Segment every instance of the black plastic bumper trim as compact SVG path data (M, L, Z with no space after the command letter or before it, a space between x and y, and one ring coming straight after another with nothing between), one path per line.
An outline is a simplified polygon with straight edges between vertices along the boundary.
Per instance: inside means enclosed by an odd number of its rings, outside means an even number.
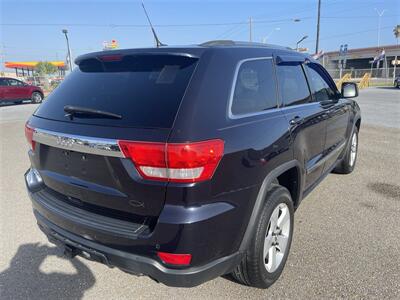
M93 253L98 257L104 258L96 261L106 264L111 267L117 267L125 271L133 273L146 275L156 280L169 286L178 287L193 287L230 272L239 264L242 258L242 254L238 252L228 256L220 258L202 266L195 267L191 267L184 269L171 269L164 266L159 262L151 258L125 252L115 249L90 241L66 231L47 220L36 211L34 212L40 228L48 237L53 243L56 239L58 245L65 245L70 247L74 247L86 252Z

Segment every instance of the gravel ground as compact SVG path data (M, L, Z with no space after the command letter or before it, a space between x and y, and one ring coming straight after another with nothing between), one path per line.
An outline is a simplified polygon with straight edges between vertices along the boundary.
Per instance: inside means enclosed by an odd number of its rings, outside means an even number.
M24 185L23 174L29 166L26 143L23 132L24 122L36 106L28 104L0 107L0 137L1 141L0 156L1 165L0 172L0 299L74 299L84 297L90 299L179 299L183 298L202 299L219 298L242 299L279 298L295 299L336 298L400 298L400 162L400 131L398 118L390 117L399 112L400 91L388 89L369 89L362 92L359 101L364 117L360 135L359 155L356 170L350 175L329 175L302 203L295 216L295 231L290 255L282 276L268 291L245 287L221 277L192 289L169 288L144 277L135 277L114 269L79 258L65 260L53 245L49 244L36 226ZM381 105L372 107L378 94ZM390 127L374 126L378 124Z

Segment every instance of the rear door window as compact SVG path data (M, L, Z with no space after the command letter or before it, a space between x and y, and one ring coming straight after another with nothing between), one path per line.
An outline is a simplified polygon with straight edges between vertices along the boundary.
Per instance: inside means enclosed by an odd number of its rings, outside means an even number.
M303 69L300 64L295 64L291 65L277 65L277 76L279 87L279 91L285 106L297 105L306 103L311 102L311 97L309 89Z
M49 96L36 112L35 116L56 120L88 124L112 126L167 128L171 127L180 104L196 65L198 59L185 56L171 55L134 55L120 56L116 54L81 61L79 65ZM71 121L65 116L64 105L76 106L109 112L120 115L122 119L113 119L97 116L83 117L85 116L75 117Z
M272 59L255 59L246 61L241 64L237 74L232 101L231 112L234 115L241 115L255 113L278 107L277 106L277 97L275 79Z
M17 80L13 79L8 79L8 82L9 86L23 86L23 83Z

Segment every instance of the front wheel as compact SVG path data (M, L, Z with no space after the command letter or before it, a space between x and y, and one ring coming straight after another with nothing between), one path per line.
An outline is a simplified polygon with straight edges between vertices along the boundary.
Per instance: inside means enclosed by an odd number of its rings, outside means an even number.
M241 263L235 269L232 274L233 278L243 284L260 288L267 288L275 282L281 275L287 259L291 244L293 230L294 210L293 204L290 193L286 188L276 184L273 184L266 197L265 204L262 211L256 228L248 249Z
M348 145L345 155L340 163L335 167L334 172L335 173L343 174L347 174L351 173L354 169L356 164L358 151L358 129L359 128L355 127Z
M31 99L33 103L41 103L43 99L43 97L41 93L37 92L33 92L31 96Z

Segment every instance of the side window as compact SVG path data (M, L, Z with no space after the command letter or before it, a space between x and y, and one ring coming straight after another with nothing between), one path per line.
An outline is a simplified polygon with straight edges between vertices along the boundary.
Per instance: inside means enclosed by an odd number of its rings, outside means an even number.
M0 86L8 86L7 80L3 78L0 78Z
M273 63L272 59L256 59L243 62L239 68L236 80L232 102L231 111L233 115L238 115L250 113L254 113L277 107L277 99L276 86L274 76Z
M319 72L319 68L318 65L314 64L310 63L312 64L307 64L305 68L306 68L309 80L311 91L314 97L314 101L318 101L316 102L327 100L332 100L336 98L336 94L335 92L330 86L327 81L323 78Z
M8 84L11 86L22 86L22 83L20 81L13 79L8 79Z
M277 65L277 75L279 87L280 94L282 98L283 102L285 106L295 105L307 103L311 101L311 97L310 93L303 69L301 65L297 64L298 65Z

